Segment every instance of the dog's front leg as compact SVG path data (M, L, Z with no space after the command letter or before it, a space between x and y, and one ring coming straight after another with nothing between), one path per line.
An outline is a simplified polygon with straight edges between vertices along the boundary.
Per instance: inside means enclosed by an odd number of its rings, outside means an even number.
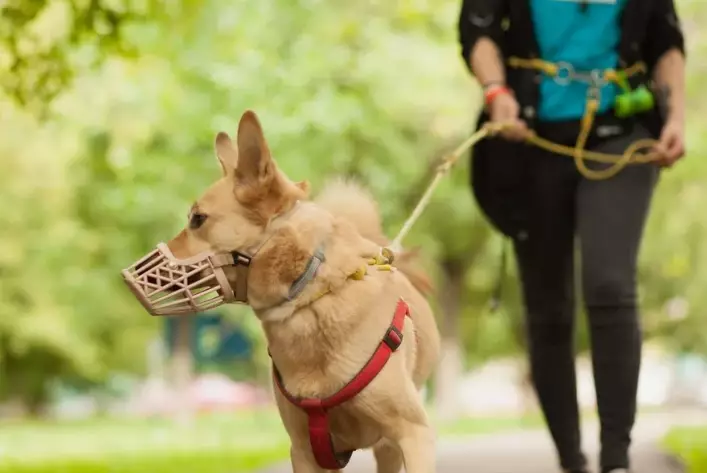
M374 446L374 452L377 468L376 473L400 473L403 466L403 456L398 444L386 440L382 440Z
M326 470L319 467L316 462L309 446L307 445L295 445L293 444L291 448L291 460L293 469L293 473L324 473L329 472L340 473L342 470Z
M402 453L406 473L433 473L436 471L435 442L435 435L433 429L425 423L407 423L404 427L402 436L398 440L398 444Z

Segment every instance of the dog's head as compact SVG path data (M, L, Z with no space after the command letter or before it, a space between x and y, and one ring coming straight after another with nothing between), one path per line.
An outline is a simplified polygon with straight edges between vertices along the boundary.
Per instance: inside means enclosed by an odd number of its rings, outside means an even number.
M165 293L185 293L181 300L189 307L180 312L193 312L232 300L245 301L238 298L238 287L244 287L248 273L240 270L250 265L250 257L268 240L268 247L278 247L277 254L269 257L281 259L284 251L289 257L287 263L277 268L278 273L259 271L259 279L288 279L305 264L309 254L297 248L286 248L297 244L285 235L267 235L268 224L290 210L300 200L307 199L309 186L306 181L295 183L281 172L272 157L258 118L254 112L246 111L241 117L235 142L224 132L218 133L215 139L215 149L222 171L222 177L210 186L191 208L186 226L178 235L124 272L124 277L135 294L152 313L165 314L181 304L171 302ZM212 287L215 300L199 305L192 300L207 287ZM155 300L171 306L155 310ZM228 289L237 292L235 297Z
M271 154L258 119L254 112L246 111L241 118L235 142L224 132L218 133L215 139L215 151L223 173L222 177L208 188L193 205L189 213L187 225L178 235L166 244L175 256L181 259L188 258L206 251L219 252L239 251L247 254L261 243L265 229L270 221L288 210L298 201L307 197L308 185L306 181L295 183L288 179L279 169Z

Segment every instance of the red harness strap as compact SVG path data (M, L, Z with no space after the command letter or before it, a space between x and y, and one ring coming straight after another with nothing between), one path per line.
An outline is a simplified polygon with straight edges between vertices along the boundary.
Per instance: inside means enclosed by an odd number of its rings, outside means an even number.
M294 396L285 389L281 376L273 363L273 374L275 382L280 391L291 403L305 411L308 417L310 442L314 456L319 466L324 469L333 470L344 468L350 461L353 451L335 452L328 419L328 410L341 404L353 398L372 382L381 371L390 357L400 346L403 340L403 332L405 317L410 315L408 305L404 300L400 299L397 305L392 322L373 355L353 379L340 390L327 398L302 398Z

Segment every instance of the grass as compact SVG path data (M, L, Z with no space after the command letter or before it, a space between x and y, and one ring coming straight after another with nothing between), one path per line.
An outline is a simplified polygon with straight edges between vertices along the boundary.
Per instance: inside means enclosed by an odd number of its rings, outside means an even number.
M687 466L687 470L691 473L707 473L707 426L703 427L682 427L671 430L664 440L665 447L673 454L679 457Z
M252 472L287 458L290 443L275 410L265 410L201 416L187 429L167 420L105 419L55 422L25 421L0 423L0 473L241 473ZM434 422L440 436L464 436L543 426L539 413L521 417L468 417L445 423Z
M76 422L21 422L0 424L0 472L7 473L193 473L239 473L252 471L286 458L289 443L278 416L273 410L202 416L189 428L179 426L167 420L127 420L105 419Z
M239 473L255 471L284 458L287 450L285 446L275 448L241 452L236 451L164 452L154 455L138 455L134 456L102 455L89 458L59 459L41 462L12 462L0 467L0 471L11 473L178 473L184 472L215 473Z

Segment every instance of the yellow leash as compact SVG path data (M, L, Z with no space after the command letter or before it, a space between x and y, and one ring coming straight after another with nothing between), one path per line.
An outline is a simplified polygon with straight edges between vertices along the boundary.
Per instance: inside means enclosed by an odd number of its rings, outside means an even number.
M594 88L587 97L586 108L576 145L572 147L559 144L538 136L535 132L531 131L525 142L559 155L572 157L578 170L585 178L595 180L607 179L613 177L630 164L646 163L658 160L660 157L656 152L648 152L658 141L651 139L638 140L631 144L622 155L595 152L584 149L592 128L599 105L598 89ZM393 251L400 251L403 240L429 203L434 191L441 180L455 164L463 153L482 140L511 128L513 124L503 123L487 123L463 142L443 160L436 170L435 176L411 214L391 244ZM569 75L574 73L570 65L556 64L537 59L524 59L511 57L508 61L510 67L530 68L538 70L552 77L558 77L564 69ZM621 77L618 71L611 69L601 71L601 79L608 82L619 83ZM645 70L645 64L638 63L621 71L626 78ZM585 161L593 161L612 165L605 169L595 170L588 167Z
M398 251L402 248L401 243L412 227L429 203L434 191L441 180L450 170L458 160L461 155L477 143L486 138L494 135L509 127L509 125L494 123L487 123L480 129L463 142L450 154L446 157L438 167L436 171L435 176L411 214L393 241L390 246L394 251Z
M600 103L599 83L612 83L624 87L623 81L632 76L647 71L644 63L638 62L620 71L613 69L597 70L590 73L576 73L572 65L567 63L553 63L536 58L530 59L510 57L507 62L510 67L517 68L535 69L556 80L560 84L567 83L578 78L590 83L590 87L587 97L584 116L581 121L580 132L574 149L561 145L539 137L532 132L527 141L534 145L557 154L573 157L578 170L585 178L597 180L609 178L615 176L627 165L631 163L645 163L657 160L659 156L654 153L639 153L652 149L657 141L649 139L635 141L621 156L591 152L584 149L592 128ZM587 167L585 160L590 160L614 164L610 167L600 170L594 170Z
M456 148L450 155L443 160L436 170L435 176L411 214L391 244L391 248L395 251L400 251L402 241L429 203L434 191L441 180L445 176L458 160L461 155L467 150L486 137L494 135L508 127L508 125L503 125L488 123L478 131L473 134Z
M587 103L587 111L582 120L580 132L575 147L573 148L555 143L538 136L532 131L526 141L529 143L556 154L573 157L576 167L581 174L588 179L597 180L607 179L616 175L628 165L634 163L646 163L658 160L660 157L656 152L642 153L653 148L658 141L651 139L644 139L638 140L631 144L622 155L617 155L587 151L584 148L589 137L599 103L598 98L590 97ZM587 160L605 163L613 163L610 167L600 170L590 169L586 164Z
M656 144L656 140L646 139L636 141L621 155L588 151L583 149L589 135L593 121L593 116L588 114L583 121L582 128L576 147L561 145L540 137L531 132L526 142L557 154L574 158L578 171L587 178L594 180L607 179L614 176L629 164L635 164L646 163L657 160L660 156L656 153L640 154L640 150L652 148ZM455 150L442 160L436 171L435 176L409 217L391 244L391 248L396 251L401 250L401 243L429 203L434 191L442 179L456 163L463 153L482 140L496 135L502 131L510 128L514 125L502 123L487 123L458 146ZM602 170L590 170L586 165L586 160L604 163L613 163L612 167Z

